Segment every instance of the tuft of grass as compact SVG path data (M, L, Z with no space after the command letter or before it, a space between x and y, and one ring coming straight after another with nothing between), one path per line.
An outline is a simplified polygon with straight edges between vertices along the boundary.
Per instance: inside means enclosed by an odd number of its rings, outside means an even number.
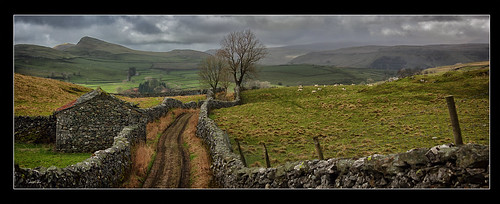
M489 145L489 68L478 68L464 71L454 71L428 75L419 75L373 86L355 85L329 86L325 87L305 86L301 92L295 87L289 87L253 90L242 92L243 105L213 111L210 117L214 119L221 129L227 131L233 144L235 138L239 138L248 164L264 164L263 150L259 142L265 142L268 148L275 151L268 152L271 160L277 161L273 166L289 161L308 159L316 159L312 137L319 136L325 158L344 157L360 157L375 154L385 154L402 152L414 148L429 147L454 141L447 107L444 97L448 95L454 95L464 142Z

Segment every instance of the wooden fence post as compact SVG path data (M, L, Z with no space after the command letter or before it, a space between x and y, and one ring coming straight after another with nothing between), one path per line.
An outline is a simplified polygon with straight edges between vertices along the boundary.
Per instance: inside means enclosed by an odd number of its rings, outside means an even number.
M447 102L448 108L452 126L453 128L454 137L455 145L461 145L463 144L460 127L459 125L458 116L456 110L453 94L445 97Z
M266 167L269 168L271 167L269 158L266 146L264 142L262 142L263 148L264 146L264 151L266 163Z
M240 158L244 166L247 167L246 161L242 151L239 143L239 139L235 139L236 145L237 143L238 150L240 154Z
M314 142L316 151L318 155L320 160L324 160L323 154L318 138L318 136L314 136L316 137L313 137Z

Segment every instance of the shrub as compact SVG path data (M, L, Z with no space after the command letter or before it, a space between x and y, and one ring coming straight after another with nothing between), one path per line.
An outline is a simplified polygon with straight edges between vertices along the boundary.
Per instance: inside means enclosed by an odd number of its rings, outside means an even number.
M262 82L258 80L251 80L253 81L248 81L243 84L244 89L248 90L255 89L269 88L271 87L271 83L267 81L264 81Z

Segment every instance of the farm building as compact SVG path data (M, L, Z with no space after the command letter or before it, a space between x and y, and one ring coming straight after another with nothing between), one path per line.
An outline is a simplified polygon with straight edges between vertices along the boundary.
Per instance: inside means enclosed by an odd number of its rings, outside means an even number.
M83 95L79 98L57 109L54 114L57 120L56 125L56 150L63 152L92 152L105 149L113 145L114 137L126 126L131 125L139 125L144 128L146 122L143 116L143 111L129 103L121 100L107 93L98 87L97 89Z

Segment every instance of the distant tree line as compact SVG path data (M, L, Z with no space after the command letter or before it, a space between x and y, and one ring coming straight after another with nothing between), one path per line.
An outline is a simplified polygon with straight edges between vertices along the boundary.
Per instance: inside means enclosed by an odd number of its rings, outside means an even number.
M46 77L49 78L53 79L69 81L73 76L81 76L81 74L79 70L78 72L74 72L70 73L62 72L58 74L54 72L50 72L52 73L48 76Z
M404 69L400 69L397 73L397 76L400 78L408 77L411 76L421 74L422 68L402 68Z

